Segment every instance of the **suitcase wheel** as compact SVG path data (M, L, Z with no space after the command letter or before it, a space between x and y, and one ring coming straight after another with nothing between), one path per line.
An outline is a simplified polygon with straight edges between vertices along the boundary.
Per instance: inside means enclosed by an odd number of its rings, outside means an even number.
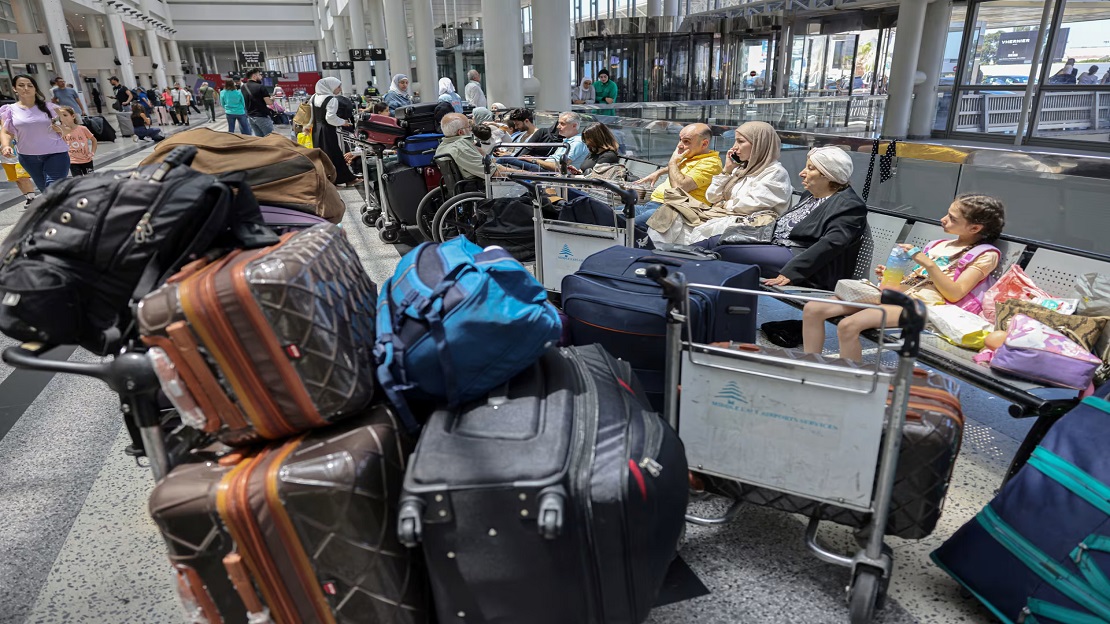
M541 491L538 498L539 510L537 521L539 534L545 539L552 540L558 538L562 532L564 520L564 513L566 494L565 489L561 485L549 487Z
M409 499L402 502L398 515L398 539L405 546L409 548L416 548L420 543L422 536L422 526L423 502L413 499Z

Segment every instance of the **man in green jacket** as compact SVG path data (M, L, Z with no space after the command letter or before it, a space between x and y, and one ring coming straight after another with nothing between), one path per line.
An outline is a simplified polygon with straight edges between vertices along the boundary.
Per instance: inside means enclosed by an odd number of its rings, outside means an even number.
M214 122L216 117L215 110L215 104L216 90L209 86L209 82L203 82L198 90L198 94L203 103L204 106L207 111L211 121Z
M614 82L610 80L608 69L602 69L598 72L598 76L593 86L595 90L597 104L611 104L617 102L617 86ZM613 115L613 111L610 109L597 111L601 114Z

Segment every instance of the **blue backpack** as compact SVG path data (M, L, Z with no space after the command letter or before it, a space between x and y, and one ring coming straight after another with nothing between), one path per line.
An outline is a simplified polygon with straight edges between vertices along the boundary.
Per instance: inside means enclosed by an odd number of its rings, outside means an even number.
M410 431L415 432L420 427L408 407L403 392L414 398L446 399L451 407L482 397L534 363L546 349L558 342L562 329L556 308L546 301L546 291L525 268L506 251L496 247L485 250L461 236L443 244L425 243L403 256L393 276L383 284L378 301L376 358L378 380Z

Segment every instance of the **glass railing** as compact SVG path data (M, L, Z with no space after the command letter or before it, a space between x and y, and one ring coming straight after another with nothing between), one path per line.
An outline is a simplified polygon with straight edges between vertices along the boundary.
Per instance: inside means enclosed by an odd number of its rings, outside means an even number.
M1110 254L1110 207L1105 198L1110 196L1110 158L1056 153L1021 152L990 147L947 145L917 142L899 142L890 180L880 181L879 166L875 165L868 205L912 216L940 219L956 194L975 192L999 197L1007 207L1006 234L1099 254ZM803 170L809 148L834 144L848 151L855 163L850 185L862 194L876 141L869 137L780 128L779 134L783 144L781 161L792 175ZM679 132L688 122L637 117L598 115L616 135L624 153L662 164L674 152ZM736 124L710 123L713 136L711 148L723 154L734 143ZM558 113L537 113L537 124L546 127L555 123ZM880 154L887 150L885 141L880 144Z

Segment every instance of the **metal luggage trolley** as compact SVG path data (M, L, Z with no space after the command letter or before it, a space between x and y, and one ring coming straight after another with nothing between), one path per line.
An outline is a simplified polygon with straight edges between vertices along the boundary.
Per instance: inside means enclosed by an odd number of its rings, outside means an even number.
M542 208L553 199L568 199L572 192L587 193L596 199L606 196L609 201L601 200L610 206L621 206L625 222L630 223L634 220L637 194L609 181L600 179L510 173L506 178L532 188L534 195L534 213L536 248L536 277L548 291L561 292L562 277L575 273L586 257L615 245L635 246L635 227L621 227L617 211L613 210L613 226L592 225L545 218Z
M772 356L754 348L730 349L694 343L687 319L689 288L683 273L670 273L660 264L645 268L646 275L660 284L668 304L666 391L665 416L683 440L691 469L716 477L870 514L866 546L850 556L829 551L817 543L820 511L810 518L805 542L820 560L852 569L847 594L851 624L866 624L883 605L892 570L892 551L882 542L890 507L910 385L926 316L924 304L895 291L884 291L882 303L901 307L902 344L893 346L898 356L897 369L892 372L881 365L882 345L873 367L857 368ZM687 514L687 521L699 525L723 524L735 518L742 504L736 500L723 516L709 519ZM712 289L801 301L821 300L810 297L698 285L699 289ZM878 305L846 304L861 308L883 309ZM893 384L893 392L887 408L888 390Z
M338 129L338 134L345 147L344 151L359 151L362 155L363 187L365 202L361 209L361 218L366 226L375 226L379 218L383 217L383 208L385 204L380 191L380 181L377 177L383 169L383 163L386 153L395 153L388 146L363 140L353 133ZM368 161L371 157L374 161L374 176L370 176L370 166Z

